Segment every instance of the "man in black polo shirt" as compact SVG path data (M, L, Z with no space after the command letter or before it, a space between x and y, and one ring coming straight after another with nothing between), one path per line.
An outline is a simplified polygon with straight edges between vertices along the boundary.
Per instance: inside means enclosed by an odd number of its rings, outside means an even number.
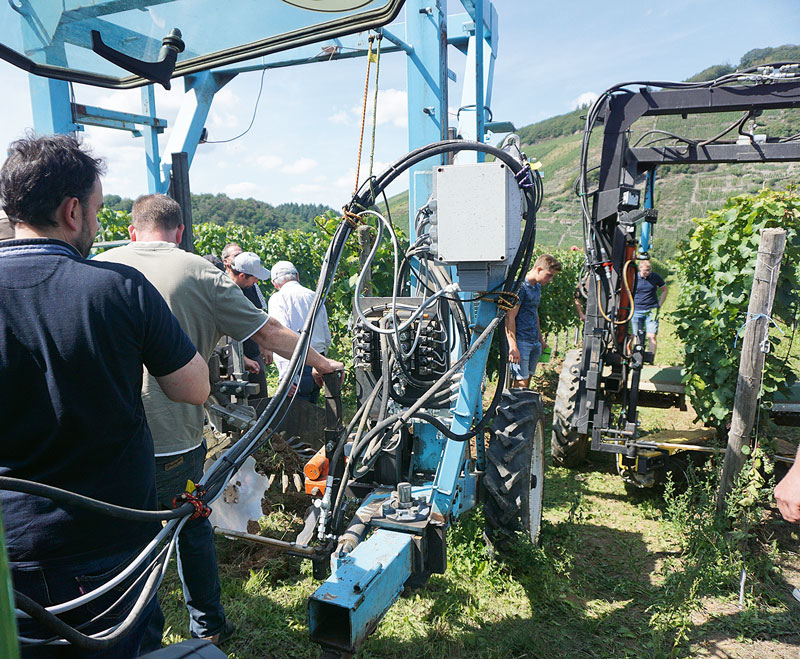
M144 364L172 400L202 405L210 392L206 365L154 287L134 268L86 260L97 230L97 212L103 200L99 176L103 164L86 153L74 138L60 135L14 141L0 172L0 200L15 229L15 238L0 243L0 423L0 475L48 484L107 502L136 509L156 509L153 445L140 398ZM129 522L32 495L3 491L0 496L14 588L46 607L70 601L98 587L123 570L160 529L158 524ZM80 631L94 635L123 621L142 585L132 588L128 579L105 595L62 616L73 627L99 616ZM138 655L141 636L151 615L162 616L154 598L136 625L108 650L90 656L129 657ZM87 656L56 645L30 646L23 641L23 657ZM54 635L28 619L19 620L20 638L49 638ZM120 597L123 603L105 615L103 611Z
M646 331L649 352L655 354L657 346L657 335L659 327L659 312L665 301L668 293L668 288L663 278L652 270L652 265L650 259L644 259L639 262L634 298L634 314L631 321L633 335L638 336L642 329Z

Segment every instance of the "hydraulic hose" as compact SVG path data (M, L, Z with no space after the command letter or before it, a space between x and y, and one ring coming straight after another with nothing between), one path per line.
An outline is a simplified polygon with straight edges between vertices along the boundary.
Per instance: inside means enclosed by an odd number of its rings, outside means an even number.
M16 606L45 627L56 633L71 644L86 650L96 651L106 649L117 643L131 630L157 590L160 582L160 569L153 569L148 578L132 609L123 622L112 631L101 637L97 637L81 633L26 595L15 590L14 595Z
M194 511L192 504L186 503L173 510L165 511L153 511L133 509L101 501L46 484L4 476L0 476L0 490L13 491L50 499L59 503L68 504L98 513L133 522L147 522L164 521L181 518Z

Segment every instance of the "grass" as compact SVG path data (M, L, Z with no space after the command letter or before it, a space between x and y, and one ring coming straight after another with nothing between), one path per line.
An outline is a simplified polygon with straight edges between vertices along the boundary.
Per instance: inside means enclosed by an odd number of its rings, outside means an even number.
M725 640L735 639L736 648L771 648L752 654L707 655L738 657L789 656L786 642L799 642L800 608L790 595L791 585L774 567L786 563L788 574L798 583L795 541L772 513L759 526L759 538L748 543L746 564L752 569L743 610L736 603L742 552L711 524L709 494L714 480L700 480L686 491L630 497L607 455L602 455L577 472L550 466L546 472L545 511L540 547L519 540L506 560L493 560L482 541L483 520L479 509L458 522L449 534L449 566L445 575L434 575L425 587L401 597L360 652L358 657L693 657ZM305 603L318 585L310 576L310 566L242 543L218 540L225 608L240 630L225 651L234 659L262 657L316 657L319 649L308 641L305 625ZM171 630L166 641L178 641L188 624L176 575L171 571L161 593ZM294 523L287 510L275 512L267 523L274 531ZM554 370L540 375L546 401L553 400Z
M448 535L448 569L444 575L434 575L424 587L401 596L359 652L358 658L399 657L667 658L714 657L753 659L764 657L795 658L800 637L800 607L790 594L793 585L800 585L797 533L780 519L766 501L770 483L760 484L761 503L741 510L731 526L718 524L713 517L716 471L707 467L695 473L688 484L628 495L609 454L592 454L590 462L578 471L548 466L545 481L545 511L539 547L518 539L509 555L498 561L488 553L482 540L483 518L479 507L453 525ZM217 539L224 608L239 630L224 650L234 659L319 656L319 648L309 641L306 624L307 599L320 584L312 578L310 565L246 543ZM300 497L270 496L271 511L260 523L272 537L291 537L298 530L305 503ZM174 565L160 591L168 626L165 641L172 644L187 636L188 621ZM657 363L680 364L683 353L668 316L677 299L677 284L670 277L671 290L662 316ZM557 359L538 373L534 381L544 400L546 433L549 437L559 364ZM642 410L643 431L692 424L691 411L680 416L673 410ZM740 573L744 566L747 576L741 608L738 601Z

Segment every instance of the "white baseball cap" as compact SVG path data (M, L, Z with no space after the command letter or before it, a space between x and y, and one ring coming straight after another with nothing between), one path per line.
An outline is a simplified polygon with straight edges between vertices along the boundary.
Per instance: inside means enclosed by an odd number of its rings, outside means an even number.
M271 279L274 281L287 275L293 275L297 276L298 272L294 264L288 261L278 261L271 267Z
M233 270L253 276L261 280L265 280L270 278L270 270L263 267L260 257L256 254L252 252L242 252L235 257L232 264Z

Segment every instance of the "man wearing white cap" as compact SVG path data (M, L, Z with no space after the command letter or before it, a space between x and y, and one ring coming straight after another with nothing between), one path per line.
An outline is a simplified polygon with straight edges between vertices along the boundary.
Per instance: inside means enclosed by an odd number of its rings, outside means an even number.
M269 315L296 332L301 330L311 310L315 296L315 292L301 285L298 279L298 271L290 261L279 261L271 267L271 280L277 291L270 297L268 305ZM323 306L316 317L311 338L311 347L324 355L330 346L331 338L326 308ZM305 366L296 396L316 404L320 388L312 377L311 368ZM276 355L275 362L282 379L287 369L289 360Z
M260 280L267 280L270 276L270 271L263 267L259 256L252 252L243 252L239 244L231 243L223 249L223 263L229 276L242 291L247 299L258 309L267 310L267 303L257 283ZM249 381L259 384L259 394L250 397L252 403L260 411L259 400L263 406L268 399L265 365L272 364L273 356L271 352L260 349L256 342L250 338L241 343Z

